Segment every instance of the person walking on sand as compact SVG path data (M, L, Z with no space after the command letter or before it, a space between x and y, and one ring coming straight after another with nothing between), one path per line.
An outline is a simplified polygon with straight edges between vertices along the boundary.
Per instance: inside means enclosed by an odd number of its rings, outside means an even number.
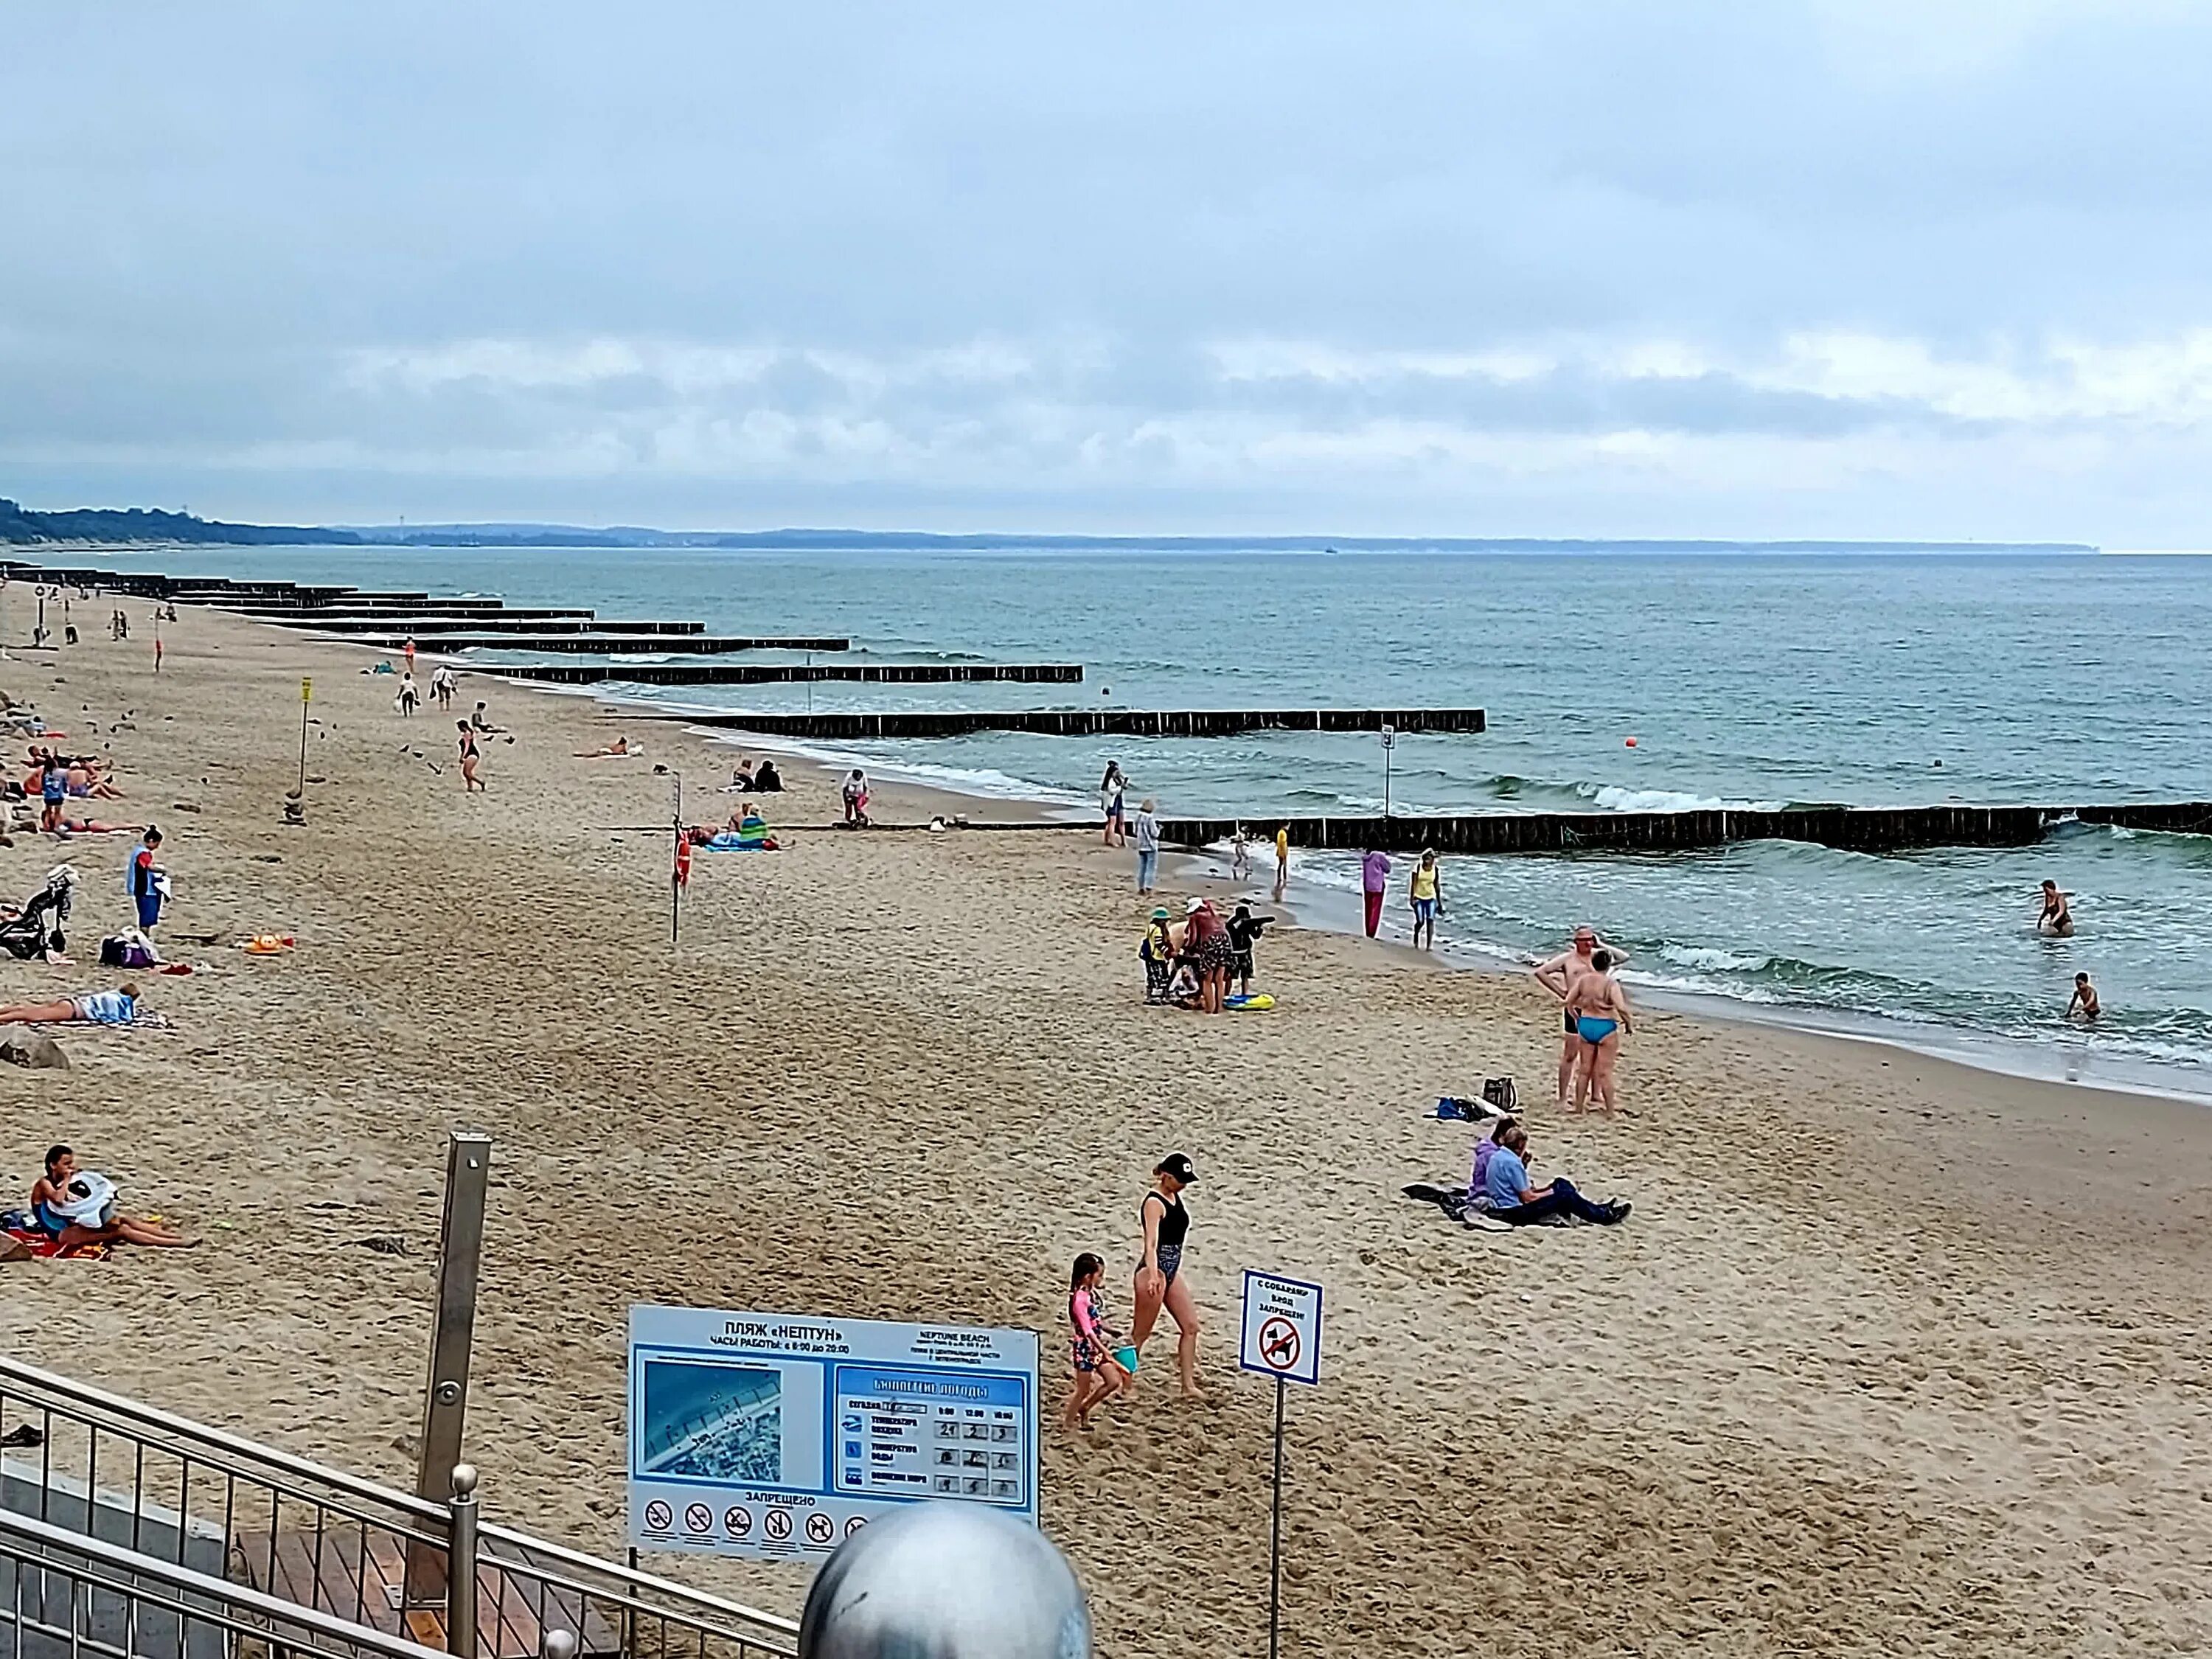
M1413 916L1413 940L1416 948L1433 948L1435 940L1435 920L1442 907L1441 872L1437 854L1431 849L1425 849L1409 878L1409 902Z
M1279 903L1283 901L1286 889L1290 860L1288 826L1285 824L1279 826L1274 839L1275 858L1275 874L1273 899Z
M1364 926L1366 936L1371 939L1376 937L1382 910L1392 862L1387 854L1377 848L1370 848L1364 854L1362 862L1362 883L1364 908Z
M43 832L52 833L59 828L67 797L68 769L55 750L50 748L46 751L41 769L40 788L42 809L40 827Z
M1200 981L1200 1011L1210 1015L1222 1013L1235 953L1224 923L1209 900L1194 896L1187 902L1184 954L1190 959Z
M1177 1359L1182 1396L1189 1401L1203 1398L1196 1380L1200 1321L1188 1283L1181 1275L1190 1218L1180 1194L1199 1179L1189 1158L1179 1152L1166 1157L1154 1169L1155 1184L1140 1202L1141 1252L1134 1280L1135 1308L1129 1343L1140 1352L1164 1307L1178 1329Z
M416 653L416 643L410 633L404 639L403 653L405 674L411 679Z
M1586 966L1570 969L1569 1000L1575 1010L1577 1040L1581 1045L1572 1110L1584 1110L1595 1097L1601 1109L1609 1114L1614 1109L1613 1074L1623 1036L1633 1031L1632 1012L1625 989L1613 975L1613 957L1607 950L1595 949Z
M1141 803L1133 826L1133 840L1137 855L1137 891L1141 896L1148 896L1154 891L1160 847L1160 832L1154 799L1146 798Z
M419 696L410 668L404 672L395 702L395 706L403 717L411 718L419 705Z
M1564 1012L1564 1038L1558 1070L1555 1104L1563 1107L1570 1103L1581 1047L1575 1009L1570 999L1570 970L1585 967L1596 949L1603 946L1615 968L1629 960L1628 952L1602 939L1593 927L1584 924L1575 930L1570 949L1538 965L1533 971L1537 981L1562 1002Z
M453 698L458 690L456 679L450 667L441 663L433 672L430 684L431 696L437 702L441 713L449 714Z
M1105 1263L1097 1254L1086 1252L1078 1255L1072 1268L1068 1308L1073 1335L1071 1343L1072 1388L1061 1419L1068 1430L1087 1427L1091 1412L1111 1395L1133 1392L1135 1379L1127 1362L1137 1358L1114 1328L1102 1297Z
M486 790L486 786L478 775L480 762L477 732L469 720L456 721L459 733L458 746L460 769L465 793Z
M158 925L167 884L165 872L155 863L164 839L158 828L149 824L134 849L126 867L126 890L132 901L137 926L140 931L150 935Z
M1109 760L1101 782L1100 796L1103 830L1103 845L1111 848L1126 844L1125 797L1128 781L1116 761Z
M2047 937L2067 938L2074 935L2075 925L2070 911L2069 896L2061 890L2053 880L2046 879L2042 882L2040 909L2036 922L2036 932Z
M2094 1021L2100 1017L2101 1011L2100 1000L2091 981L2090 975L2085 971L2075 974L2072 994L2066 1012L2068 1018L2078 1017L2084 1021Z

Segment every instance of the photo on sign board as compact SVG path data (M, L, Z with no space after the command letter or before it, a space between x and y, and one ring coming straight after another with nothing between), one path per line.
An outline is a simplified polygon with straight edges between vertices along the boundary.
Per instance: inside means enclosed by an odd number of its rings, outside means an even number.
M642 1471L658 1475L744 1483L782 1482L782 1377L777 1370L651 1358L643 1364Z

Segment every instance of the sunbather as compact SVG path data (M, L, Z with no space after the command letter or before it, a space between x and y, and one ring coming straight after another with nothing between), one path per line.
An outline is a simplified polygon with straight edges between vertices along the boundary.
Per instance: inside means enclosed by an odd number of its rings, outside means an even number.
M134 982L126 982L117 990L93 992L46 1002L0 1005L0 1024L64 1023L123 1025L134 1023L138 1017L139 987Z
M81 1246L122 1242L156 1248L192 1248L202 1243L157 1223L123 1217L116 1202L113 1185L92 1172L78 1176L71 1147L59 1144L47 1150L45 1175L31 1189L32 1211L41 1230L55 1239L58 1252L64 1254Z

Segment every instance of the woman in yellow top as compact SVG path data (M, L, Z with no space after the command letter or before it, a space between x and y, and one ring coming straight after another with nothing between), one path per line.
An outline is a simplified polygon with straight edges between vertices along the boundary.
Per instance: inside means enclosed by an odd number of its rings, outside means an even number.
M1413 916L1413 943L1416 947L1433 948L1435 920L1442 904L1441 872L1437 854L1431 849L1425 849L1409 879L1409 896Z
M1289 840L1287 825L1279 826L1274 840L1276 870L1273 892L1277 902L1282 902L1286 886L1289 866Z

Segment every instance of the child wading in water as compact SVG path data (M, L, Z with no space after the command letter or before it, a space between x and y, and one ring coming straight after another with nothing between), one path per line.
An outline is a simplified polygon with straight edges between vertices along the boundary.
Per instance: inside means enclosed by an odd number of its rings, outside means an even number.
M1087 1426L1091 1413L1110 1395L1133 1391L1136 1354L1110 1322L1100 1294L1105 1264L1097 1254L1084 1253L1076 1259L1071 1274L1069 1315L1073 1334L1072 1340L1073 1387L1061 1417L1068 1429Z

